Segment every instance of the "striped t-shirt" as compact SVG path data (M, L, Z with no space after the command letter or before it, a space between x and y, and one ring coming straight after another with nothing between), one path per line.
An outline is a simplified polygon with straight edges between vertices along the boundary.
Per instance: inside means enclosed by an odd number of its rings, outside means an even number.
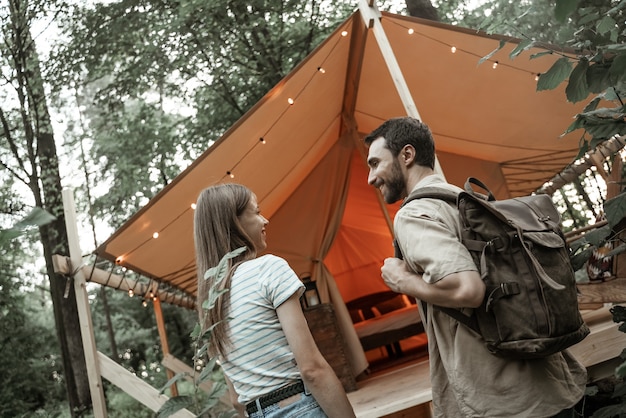
M295 293L302 294L305 287L284 259L273 255L265 255L243 263L236 270L232 278L230 290L230 310L228 316L229 333L231 337L232 349L228 354L226 360L221 359L222 368L233 384L239 396L239 402L244 404L274 390L300 379L300 374L276 313L276 308Z

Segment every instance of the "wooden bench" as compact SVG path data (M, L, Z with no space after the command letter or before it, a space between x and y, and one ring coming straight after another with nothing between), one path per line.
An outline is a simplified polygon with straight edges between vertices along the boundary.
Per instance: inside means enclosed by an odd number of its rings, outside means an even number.
M423 333L424 329L418 310L417 305L408 303L403 295L390 291L384 291L367 295L353 300L346 303L352 319L354 323L354 327L362 346L365 351L385 346L390 357L398 357L403 355L399 341Z

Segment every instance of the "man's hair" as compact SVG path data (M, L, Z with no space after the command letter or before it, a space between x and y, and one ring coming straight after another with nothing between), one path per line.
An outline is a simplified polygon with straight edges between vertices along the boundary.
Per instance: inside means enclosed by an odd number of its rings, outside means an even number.
M378 138L383 137L385 142L385 147L390 150L393 156L397 157L404 146L409 145L413 146L416 152L415 162L417 165L424 166L434 169L435 157L435 150L434 141L430 130L427 125L412 117L398 117L387 120L381 125L364 138L364 142L368 146Z
M231 183L211 186L203 190L197 199L194 217L194 236L198 279L197 304L201 320L205 329L215 324L209 344L209 350L211 354L221 354L224 358L230 343L227 321L230 302L230 293L226 292L217 299L215 308L208 311L205 317L202 303L207 299L210 288L216 286L218 291L228 289L230 285L232 273L241 262L255 258L257 250L252 240L242 228L239 218L251 200L252 192L245 186ZM204 279L204 274L209 268L217 266L224 255L241 247L247 247L247 251L228 261L228 276L219 283L215 283L214 278Z

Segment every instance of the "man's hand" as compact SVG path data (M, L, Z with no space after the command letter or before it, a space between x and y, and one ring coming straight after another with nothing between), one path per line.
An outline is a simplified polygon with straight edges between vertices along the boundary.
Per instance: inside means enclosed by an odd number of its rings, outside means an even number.
M386 285L393 291L397 293L402 293L410 295L414 295L415 281L422 279L419 275L411 271L403 260L396 258L386 258L381 269L381 275Z

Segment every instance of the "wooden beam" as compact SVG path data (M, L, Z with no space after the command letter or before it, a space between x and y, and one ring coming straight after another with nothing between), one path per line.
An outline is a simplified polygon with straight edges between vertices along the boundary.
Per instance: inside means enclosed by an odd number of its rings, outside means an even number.
M396 90L408 116L413 117L421 121L422 119L416 106L410 91L386 34L380 20L381 14L374 1L359 0L359 9L365 23L373 32L380 51L382 55L395 86ZM435 158L435 172L445 177L438 158Z
M145 283L141 283L131 278L121 276L108 271L103 270L94 266L83 265L81 269L88 282L96 283L126 292L132 288L134 293L142 296L148 293L149 286ZM190 309L195 310L195 302L194 298L186 294L160 290L157 294L158 299L162 302ZM71 271L67 257L59 255L53 255L53 260L55 272L62 274L70 274Z
M156 294L152 299L153 303L154 312L161 344L162 352L164 357L170 355L169 346L163 315L161 307L161 303ZM173 397L178 395L178 388L175 382L170 387L171 392ZM170 369L166 369L168 380L173 378L175 374Z
M372 29L377 43L382 54L397 91L404 106L407 115L421 120L420 116L400 67L397 61L390 43L383 28L380 20L381 14L374 1L370 2L366 0L359 0L359 9L365 24L369 26L369 22L373 23Z
M557 190L574 180L592 166L594 165L594 160L598 161L598 156L602 156L602 161L622 149L626 144L626 136L615 137L601 143L593 150L589 152L586 158L577 164L572 164L556 175L536 192L551 195Z
M84 352L90 392L94 417L99 418L107 417L106 403L97 358L97 352L86 285L85 278L82 271L79 267L83 265L82 253L80 249L73 190L65 188L62 192L62 196L71 264L69 272L72 276L79 319L82 343Z
M122 366L110 359L105 355L98 351L98 363L102 372L102 376L129 395L153 411L158 411L161 407L169 398L163 394L159 394L159 391L127 370ZM184 418L189 418L196 417L196 415L185 409L177 412L173 417Z

